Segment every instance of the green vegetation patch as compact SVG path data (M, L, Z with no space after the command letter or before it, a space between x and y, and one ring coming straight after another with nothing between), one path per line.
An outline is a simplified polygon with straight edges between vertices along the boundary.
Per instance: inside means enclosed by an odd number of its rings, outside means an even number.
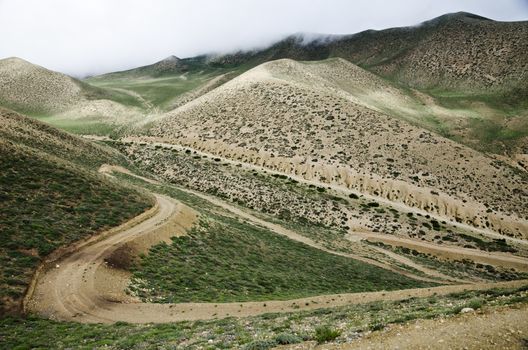
M209 218L202 217L197 225L191 229L187 236L173 238L173 243L169 245L162 243L152 248L147 256L143 257L133 276L132 292L145 300L163 303L192 302L223 302L278 299L283 300L325 294L400 289L431 286L432 284L414 280L389 271L348 258L330 254L238 220L222 216L213 215Z
M41 121L47 123L57 128L73 134L82 135L96 135L114 137L118 137L126 128L118 126L107 120L97 117L88 117L76 119L71 118L57 117L51 116L53 117L43 117L38 119Z
M146 210L152 204L145 196L129 188L119 186L96 175L55 158L29 149L0 142L0 315L4 312L17 312L19 307L18 303L23 296L35 269L42 259L55 249L109 228L116 226Z

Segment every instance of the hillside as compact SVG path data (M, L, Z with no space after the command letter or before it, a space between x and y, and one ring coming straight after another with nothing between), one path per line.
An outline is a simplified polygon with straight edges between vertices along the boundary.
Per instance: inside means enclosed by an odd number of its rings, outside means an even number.
M137 97L125 91L98 88L58 72L51 71L18 58L9 58L0 60L0 106L44 120L52 124L71 131L94 129L105 124L107 132L113 126L134 120L142 115L143 103Z
M149 113L155 113L159 110L170 110L201 95L215 87L223 83L247 68L241 67L214 67L206 63L206 56L201 56L184 59L180 59L175 56L170 56L165 59L153 64L124 71L110 73L88 78L84 81L96 87L116 89L123 91L131 91L139 96L149 108Z
M522 348L528 341L528 262L528 22L502 22L463 12L447 14L413 26L365 31L353 35L294 34L261 49L183 58L172 55L146 66L79 79L13 57L0 60L0 349L238 349L243 350L385 348L388 343L413 348ZM80 46L57 47L62 63L75 68L103 57L89 46L106 47L106 54L131 52L152 53L173 45L203 45L206 32L222 25L247 27L247 8L232 15L230 6L195 8L200 20L184 15L197 4L159 6L115 8L92 6L69 17L81 24L97 21L98 28L77 25L74 39L94 56L85 55ZM299 18L299 7L275 6L272 19ZM356 3L339 15L348 20L370 14ZM313 20L324 22L340 7L321 5ZM41 25L47 43L64 44L62 34ZM26 43L40 42L34 31L17 30ZM221 39L243 43L247 32L225 35ZM373 7L373 18L385 11L394 18L398 11ZM165 22L163 16L181 21L188 30L179 30L173 21ZM64 12L54 10L47 15L62 21ZM406 18L421 13L401 6ZM209 10L220 22L206 20ZM371 23L384 23L381 16Z
M2 186L0 193L0 231L2 237L0 247L0 314L21 312L21 302L35 270L41 261L56 249L70 244L117 225L139 214L151 206L151 199L146 195L104 179L95 172L102 163L125 164L123 156L108 148L93 144L18 114L0 109L0 182Z
M499 90L517 88L526 89L528 37L528 22L498 22L468 13L461 12L444 15L415 26L378 30L368 30L357 34L340 36L323 36L319 39L305 40L302 34L291 36L263 50L224 55L213 58L210 64L229 66L252 62L256 65L267 61L284 58L299 60L320 60L332 57L341 57L383 76L392 79L408 86L429 89L433 88L478 91L482 92L495 89Z
M416 98L405 94L369 76L369 73L342 60L317 63L297 63L286 59L263 64L195 100L171 112L154 124L149 133L156 140L184 145L228 158L235 159L327 184L335 184L410 205L482 228L489 228L507 235L522 237L526 235L528 214L522 204L525 200L528 180L525 172L397 118L381 113L384 108L414 111L424 110ZM431 112L443 111L440 107L431 106ZM375 94L382 95L385 102L378 102ZM344 75L343 80L335 79ZM345 66L347 73L341 72Z
M47 113L59 111L63 111L74 105L83 98L82 88L80 84L73 79L63 74L51 71L18 58L0 59L0 103L6 107L29 113Z

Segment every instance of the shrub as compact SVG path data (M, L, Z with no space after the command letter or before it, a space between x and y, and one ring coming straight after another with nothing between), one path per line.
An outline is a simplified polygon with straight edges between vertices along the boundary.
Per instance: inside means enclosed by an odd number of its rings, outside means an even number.
M258 341L253 341L244 346L244 350L267 350L272 348L278 345L275 341L271 340L256 340Z
M479 298L475 298L471 300L470 300L467 306L475 310L481 308L483 305L483 300Z
M381 323L375 323L371 324L369 328L370 328L371 331L377 331L381 330L385 328L385 324Z
M341 332L328 326L320 326L315 329L315 339L319 344L330 341L334 340L341 335Z
M282 334L277 335L275 339L276 343L280 345L294 344L302 342L302 339L296 335L284 333L280 333Z

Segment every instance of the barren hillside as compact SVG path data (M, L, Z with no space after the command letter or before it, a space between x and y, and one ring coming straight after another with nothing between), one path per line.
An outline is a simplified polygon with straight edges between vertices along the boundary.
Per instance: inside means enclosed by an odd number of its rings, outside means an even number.
M63 74L51 71L18 58L9 58L0 60L0 103L13 109L29 112L38 112L47 113L59 111L63 111L76 104L78 101L83 99L83 94L80 84L73 79Z
M343 65L303 64L282 60L261 65L201 97L169 113L152 128L151 135L160 140L186 145L220 155L330 184L337 184L448 216L454 220L497 231L512 236L523 236L528 232L525 205L528 185L526 173L478 152L396 118L390 117L376 110L361 92L380 92L400 106L416 106L412 99L372 79L363 80L364 74L349 73L346 80L350 87L341 88L342 80L328 78L340 76L340 71L327 73Z

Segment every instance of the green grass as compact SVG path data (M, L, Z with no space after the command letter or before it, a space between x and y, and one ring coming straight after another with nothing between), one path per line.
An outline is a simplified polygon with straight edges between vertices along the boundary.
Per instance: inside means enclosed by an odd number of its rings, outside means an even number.
M73 134L82 135L94 135L116 137L120 135L119 129L124 129L110 123L106 123L103 119L96 117L90 117L77 119L59 118L52 116L50 117L42 117L36 118L39 120L55 127Z
M162 324L129 324L119 322L115 324L84 324L72 322L59 322L32 317L25 318L0 318L0 344L3 349L49 349L51 343L55 349L105 349L109 350L126 349L247 349L255 348L269 349L281 344L309 340L316 340L316 329L325 324L342 333L336 340L354 339L358 333L369 331L377 325L385 326L391 324L403 323L416 319L442 317L457 314L462 308L472 304L476 299L482 308L493 308L506 305L513 307L528 303L527 287L512 289L498 289L486 291L471 291L443 296L420 298L411 298L401 301L381 301L363 304L290 313L268 314L254 317Z
M171 246L164 243L154 246L134 271L133 276L132 291L144 299L156 302L192 302L197 301L222 302L279 299L283 300L323 294L400 289L431 286L431 284L418 281L351 259L327 253L250 224L225 216L209 214L207 218L202 217L198 224L190 230L187 236L173 238Z
M177 97L202 85L214 78L230 71L223 69L209 69L204 71L190 72L171 76L153 77L140 77L128 76L125 74L117 74L104 77L88 79L87 82L95 86L109 90L116 88L130 90L140 95L155 106L164 109L170 107L170 102Z
M164 106L172 99L199 86L207 80L205 77L197 76L186 80L179 77L144 79L122 79L106 81L93 81L91 83L100 87L115 88L120 88L132 91L137 93L156 106Z
M80 86L83 90L85 97L90 100L107 99L128 106L143 108L143 103L135 96L126 92L117 90L110 88L103 88L92 85L85 82L79 82Z
M151 206L151 201L144 195L136 191L105 180L100 176L53 157L21 146L15 147L7 143L0 143L0 312L18 312L18 303L24 294L34 270L43 258L57 248L115 226L139 214Z
M329 326L320 326L315 329L315 338L319 344L332 341L334 340L341 335L341 332Z

